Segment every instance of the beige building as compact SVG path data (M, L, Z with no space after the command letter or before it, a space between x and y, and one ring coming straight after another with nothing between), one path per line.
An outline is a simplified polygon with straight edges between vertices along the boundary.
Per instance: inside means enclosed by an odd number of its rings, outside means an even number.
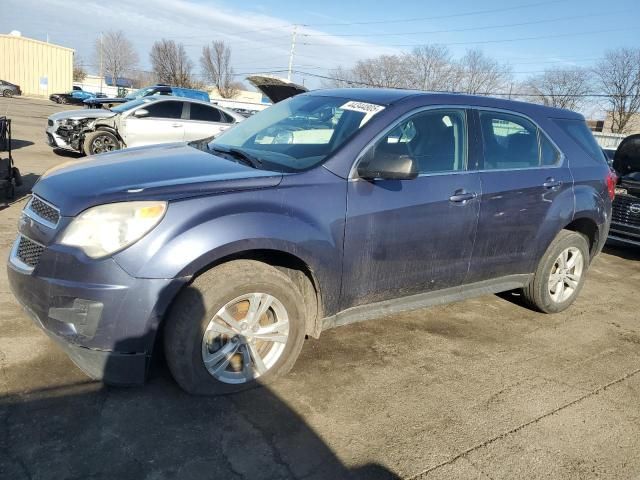
M72 90L73 78L73 60L74 50L64 47L12 34L6 35L0 33L0 79L19 85L24 95L37 96L48 96L53 93L66 92Z
M625 128L625 134L627 135L640 133L640 112L632 115L627 124ZM611 112L607 112L607 115L604 121L602 132L611 132L611 128L613 123L612 118Z

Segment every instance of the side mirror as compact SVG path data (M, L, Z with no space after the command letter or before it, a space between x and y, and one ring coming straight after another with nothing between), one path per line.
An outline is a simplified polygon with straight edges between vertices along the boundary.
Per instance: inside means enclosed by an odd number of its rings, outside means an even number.
M395 180L410 180L415 179L418 175L418 170L416 161L410 155L384 154L376 154L375 149L371 149L363 158L358 166L357 172L360 177L366 180L382 179Z
M149 114L148 110L141 108L132 113L134 117L141 118L149 116Z

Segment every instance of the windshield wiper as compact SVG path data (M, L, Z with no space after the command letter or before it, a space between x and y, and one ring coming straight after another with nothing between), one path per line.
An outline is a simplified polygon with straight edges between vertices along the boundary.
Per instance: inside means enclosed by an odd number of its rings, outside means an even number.
M254 156L247 153L241 149L216 146L209 146L209 149L215 151L226 154L243 163L253 168L258 169L262 167L262 160Z

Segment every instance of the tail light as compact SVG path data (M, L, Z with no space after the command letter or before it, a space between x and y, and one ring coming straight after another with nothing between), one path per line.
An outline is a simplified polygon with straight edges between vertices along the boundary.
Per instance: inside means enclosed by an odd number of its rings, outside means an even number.
M609 170L606 180L608 193L611 200L613 200L615 196L615 192L616 186L618 179L617 175L611 170Z

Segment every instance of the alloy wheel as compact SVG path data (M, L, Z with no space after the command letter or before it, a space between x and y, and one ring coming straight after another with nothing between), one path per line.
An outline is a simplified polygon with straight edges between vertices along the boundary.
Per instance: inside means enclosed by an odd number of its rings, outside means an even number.
M115 150L117 149L117 146L113 139L109 136L103 135L105 136L99 136L93 139L91 146L91 150L93 154L98 154Z
M561 252L553 264L550 274L548 284L549 293L553 301L557 303L562 303L570 298L578 287L584 270L584 260L582 252L577 247L569 247Z
M282 303L271 295L264 293L250 293L233 299L220 309L210 321L205 330L202 341L202 360L207 371L218 380L225 383L238 384L249 382L267 373L277 362L283 354L289 334L289 320L287 312Z

